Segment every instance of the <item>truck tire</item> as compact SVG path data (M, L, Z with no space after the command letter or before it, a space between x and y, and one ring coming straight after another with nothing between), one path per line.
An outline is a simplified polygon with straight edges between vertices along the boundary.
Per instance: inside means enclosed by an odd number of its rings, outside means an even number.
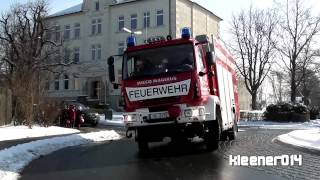
M234 118L234 123L232 128L228 133L229 140L235 140L237 138L238 128L236 118Z
M144 131L141 129L137 129L138 138L137 139L138 147L140 155L145 155L149 150L148 141L144 138L145 134L144 136Z
M139 152L141 155L145 155L149 150L148 142L146 141L140 140L139 139L137 143L138 143Z
M204 140L208 151L213 151L217 149L218 149L219 145L219 141L222 133L221 132L220 124L221 120L221 114L218 110L217 113L216 120L207 123L208 129L208 133L207 131L204 137Z

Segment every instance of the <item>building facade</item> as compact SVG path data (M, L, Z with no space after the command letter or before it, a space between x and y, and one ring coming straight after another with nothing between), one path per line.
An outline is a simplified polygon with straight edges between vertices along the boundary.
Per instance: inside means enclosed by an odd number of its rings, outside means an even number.
M189 0L84 0L83 3L51 15L47 18L47 22L52 29L48 34L49 38L57 42L63 42L64 62L74 62L71 66L65 68L63 74L53 75L48 84L48 97L57 98L63 100L76 100L80 97L84 97L90 102L103 104L106 103L111 105L115 109L119 109L119 104L120 90L114 87L108 80L108 73L107 60L109 56L122 54L126 47L126 40L129 34L123 30L124 27L136 31L141 31L142 34L136 36L138 44L144 44L149 37L170 35L174 38L180 37L180 32L183 27L191 27L193 36L202 34L206 34L210 37L219 37L219 23L222 19L217 16L203 7ZM116 82L120 82L121 78L121 66L122 60L120 56L115 63Z

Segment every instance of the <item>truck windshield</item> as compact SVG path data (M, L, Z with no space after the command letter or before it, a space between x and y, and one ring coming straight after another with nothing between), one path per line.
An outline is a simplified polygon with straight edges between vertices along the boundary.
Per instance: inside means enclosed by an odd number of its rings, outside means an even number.
M123 77L125 79L139 77L151 76L169 73L182 72L189 71L194 68L194 53L192 44L184 44L180 45L176 45L152 49L148 49L135 52L130 52L124 56Z

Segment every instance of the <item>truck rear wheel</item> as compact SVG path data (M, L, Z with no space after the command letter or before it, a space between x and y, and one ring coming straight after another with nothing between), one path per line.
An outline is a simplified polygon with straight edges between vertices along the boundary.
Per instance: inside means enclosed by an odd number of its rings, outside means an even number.
M212 151L217 150L219 146L219 142L221 134L220 121L221 123L221 116L220 112L217 112L217 116L215 121L208 122L207 126L208 130L205 135L204 138L205 143L207 148L207 150Z
M229 140L235 140L237 138L238 128L236 119L235 117L233 127L228 133Z

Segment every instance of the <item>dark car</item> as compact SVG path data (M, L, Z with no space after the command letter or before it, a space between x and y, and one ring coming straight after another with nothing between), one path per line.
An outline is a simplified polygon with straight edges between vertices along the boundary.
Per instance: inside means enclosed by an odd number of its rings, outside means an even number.
M86 125L97 126L97 125L99 122L100 118L99 114L93 111L88 107L80 103L76 102L65 102L64 105L65 106L69 107L70 105L74 106L78 114L77 116L79 117L79 115L83 114L84 118L84 124ZM65 124L62 119L61 117L63 117L63 114L61 114L60 117L61 120L60 123L61 126L64 126Z

